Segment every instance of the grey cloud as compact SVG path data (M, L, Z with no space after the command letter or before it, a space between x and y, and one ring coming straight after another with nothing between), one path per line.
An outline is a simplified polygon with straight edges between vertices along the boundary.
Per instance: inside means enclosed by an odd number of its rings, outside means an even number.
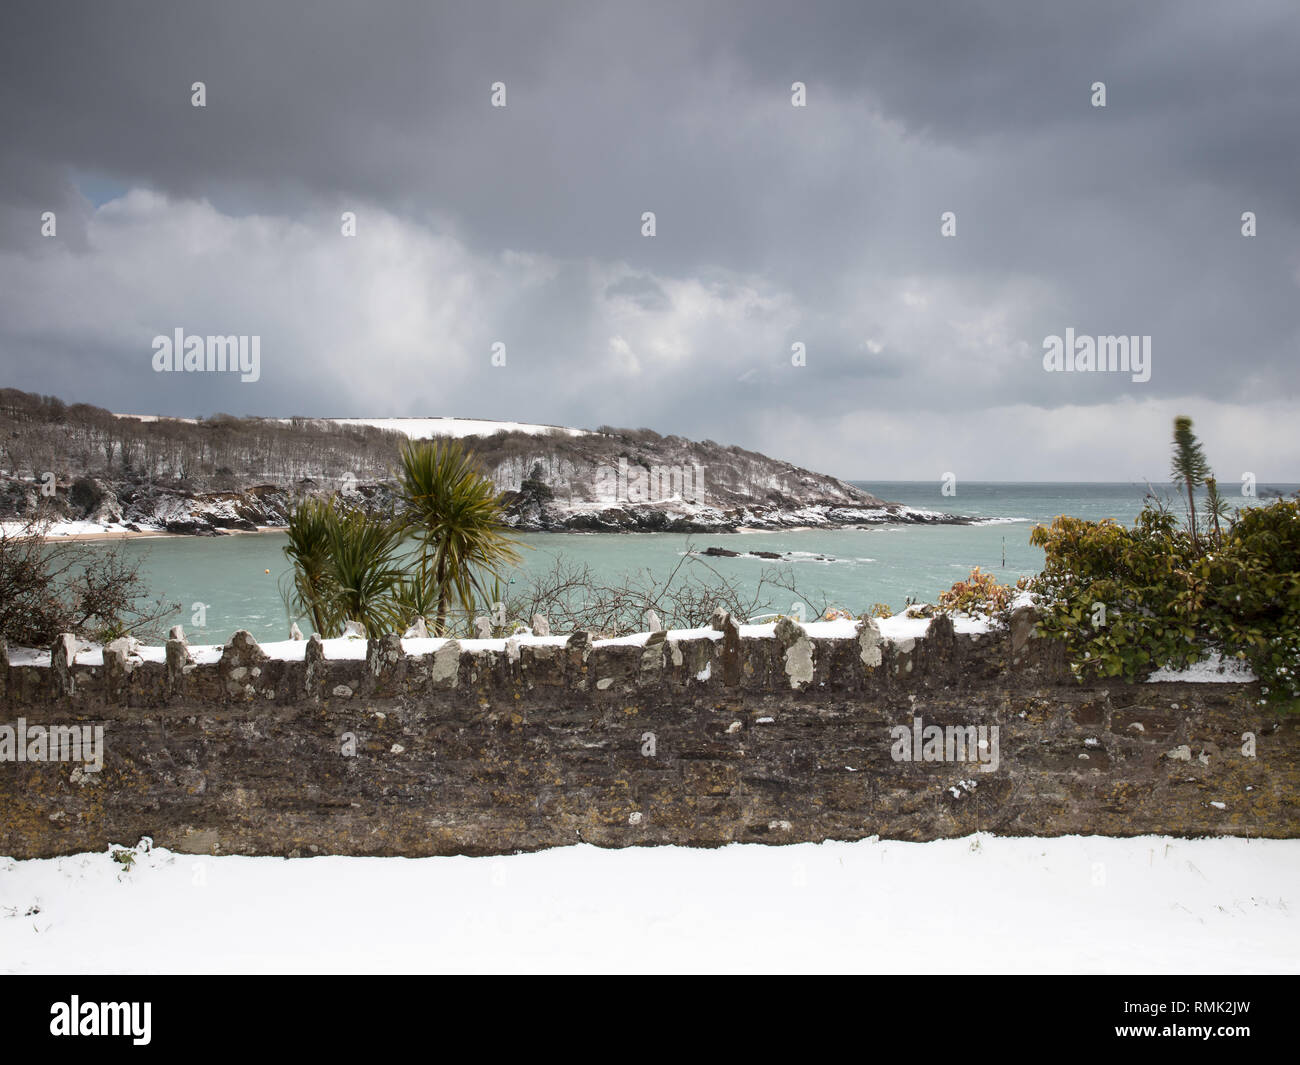
M658 283L648 276L641 275L625 277L605 287L605 295L607 299L626 298L645 311L659 311L668 309L671 305L671 301Z
M1300 13L1290 2L1043 5L1029 2L875 3L409 3L44 4L15 7L0 45L0 277L0 367L5 383L126 410L352 413L361 396L391 413L442 413L584 424L623 423L765 447L775 425L833 423L851 451L883 411L953 419L1012 405L1112 412L1126 402L1228 404L1243 412L1261 399L1297 403L1297 204ZM270 345L264 378L254 390L200 379L160 381L138 369L155 320L230 331L229 318ZM165 195L173 217L204 200L232 222L188 241L186 223L157 224L156 246L127 248L77 190L77 174ZM1151 382L1042 372L1041 341L1069 326L1088 334L1151 334L1155 351ZM367 254L340 248L337 216L357 210ZM1011 452L1002 476L1052 476L1037 454ZM794 461L824 460L828 446L795 433L784 446ZM486 350L495 339L510 345L509 369L490 377ZM875 461L902 463L926 442L901 439ZM38 236L40 211L59 213L58 247ZM490 108L489 85L505 81L510 106ZM1243 210L1258 212L1259 237L1239 235ZM1088 106L1092 81L1107 82L1108 107ZM956 211L958 236L939 236L939 213ZM793 80L807 82L808 108L789 106ZM192 81L207 83L208 108L189 106ZM808 344L808 366L788 365L793 341ZM658 235L640 236L644 210L656 211ZM369 390L357 391L356 364L370 369ZM284 237L262 240L259 225L286 227ZM384 370L409 376L374 391ZM364 349L349 360L339 337Z

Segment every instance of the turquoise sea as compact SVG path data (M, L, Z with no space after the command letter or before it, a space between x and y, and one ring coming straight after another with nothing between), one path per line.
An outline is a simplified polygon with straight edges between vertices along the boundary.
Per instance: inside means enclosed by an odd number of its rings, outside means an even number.
M943 496L939 482L852 482L858 486L883 498L915 507L976 516L988 522L971 526L884 525L861 530L790 531L731 534L524 534L524 563L516 581L552 565L556 554L585 563L606 579L647 569L662 580L679 563L688 547L792 553L788 566L802 593L819 605L822 598L859 614L879 601L899 610L908 597L930 601L977 565L1007 584L1041 569L1042 552L1027 542L1033 525L1063 514L1130 523L1143 506L1147 484L957 483L955 496ZM182 623L193 642L224 642L233 631L245 627L262 641L287 638L289 622L279 592L279 579L289 568L282 552L284 534L266 533L207 538L152 538L127 541L127 550L141 557L141 570L154 594L182 604L182 610L167 624ZM782 564L753 558L708 558L707 563L722 574L752 588L762 571ZM1234 498L1235 505L1265 502L1269 492L1293 493L1300 485L1260 485L1257 499ZM792 596L775 591L769 609L790 612ZM205 624L201 629L193 621L196 604L205 604ZM1172 488L1158 484L1157 491L1172 501Z

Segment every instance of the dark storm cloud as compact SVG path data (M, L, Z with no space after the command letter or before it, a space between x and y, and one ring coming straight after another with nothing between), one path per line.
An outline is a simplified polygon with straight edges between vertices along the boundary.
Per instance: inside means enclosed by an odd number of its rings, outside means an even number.
M957 437L1013 407L1034 408L1065 442L1110 425L1092 454L989 449L983 476L1121 476L1123 404L1176 405L1236 427L1261 399L1288 405L1269 424L1291 421L1297 400L1297 205L1300 13L1291 3L986 3L456 4L24 4L11 11L0 49L0 251L2 383L136 411L358 414L445 413L581 424L634 424L765 448L851 476L869 451L874 476L917 474L945 460L932 439L906 436L927 418L948 419ZM264 335L269 354L258 386L147 373L148 338L177 326ZM1041 342L1069 326L1084 334L1151 334L1153 379L1044 373ZM356 210L365 247L340 251L340 211ZM508 343L509 366L493 374L486 356L493 341ZM44 210L58 214L58 248L38 235ZM1239 235L1244 210L1258 212L1259 237ZM957 213L957 237L939 236L940 212ZM507 84L507 108L487 105L492 82ZM791 82L807 83L808 107L790 107ZM1275 461L1300 458L1260 430ZM1106 82L1108 107L1089 106L1092 82ZM193 81L206 82L208 107L189 106ZM97 209L114 186L141 192ZM806 344L808 365L790 366L792 343ZM657 236L641 236L642 212L655 212Z

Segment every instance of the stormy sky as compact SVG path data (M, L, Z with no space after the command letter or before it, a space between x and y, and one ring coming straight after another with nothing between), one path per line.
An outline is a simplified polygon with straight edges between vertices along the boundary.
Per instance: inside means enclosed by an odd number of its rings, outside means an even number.
M809 2L476 3L20 3L8 6L0 52L0 384L125 411L179 415L456 416L637 427L745 446L848 478L1136 480L1165 477L1172 416L1192 415L1220 480L1300 481L1300 7L1291 0L1223 3ZM185 333L261 336L261 377L153 371L153 337ZM1151 377L1045 371L1043 339L1065 334L1151 336ZM806 85L806 107L792 106L792 83ZM343 236L342 213L356 214L356 236ZM1257 235L1243 236L1243 212L1254 212ZM943 212L955 214L955 236L941 235ZM643 212L655 212L655 235L643 235Z

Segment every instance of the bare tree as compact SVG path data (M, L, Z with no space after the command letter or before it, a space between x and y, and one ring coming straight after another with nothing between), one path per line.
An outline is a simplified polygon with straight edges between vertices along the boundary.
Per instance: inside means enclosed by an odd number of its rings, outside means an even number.
M632 572L612 581L599 579L589 565L556 555L548 568L533 575L504 604L508 619L529 619L538 613L548 618L554 631L586 630L607 637L645 630L645 615L653 609L668 628L685 629L706 627L716 609L723 608L742 622L772 608L772 594L779 588L807 602L789 568L764 569L752 591L747 591L739 580L723 575L701 556L690 552L689 548L667 576L657 577L648 569Z
M159 623L179 609L180 603L165 603L161 598L151 601L139 570L140 560L128 557L120 544L110 548L78 541L47 542L48 518L30 519L15 531L0 525L0 632L10 644L46 647L61 633L69 632L102 642L130 633L143 637L162 635L155 630Z

